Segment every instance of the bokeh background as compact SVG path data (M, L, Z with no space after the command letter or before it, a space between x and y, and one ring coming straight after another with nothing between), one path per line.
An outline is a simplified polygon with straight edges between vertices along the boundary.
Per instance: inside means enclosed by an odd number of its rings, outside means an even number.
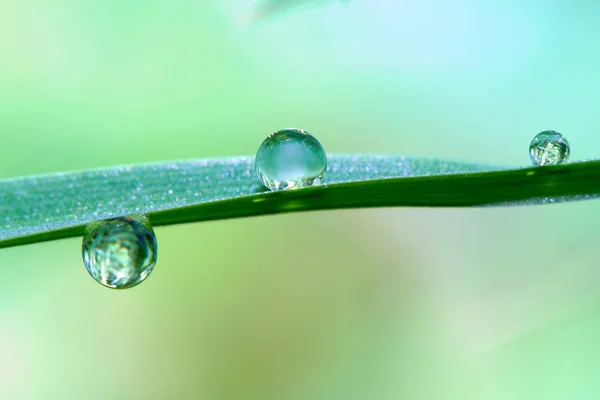
M483 209L391 209L314 212L157 228L160 263L146 283L128 291L107 290L93 281L83 267L78 238L0 250L0 399L374 399L597 399L600 395L600 269L598 253L600 204L594 201L548 206ZM425 0L421 1L354 0L348 4L320 2L247 25L251 0L140 1L7 0L0 2L0 178L140 162L253 154L269 132L291 125L314 133L329 152L399 153L517 166L529 164L527 146L538 131L553 128L564 133L572 145L572 160L600 157L598 98L600 90L600 3L593 1L558 2L536 1Z

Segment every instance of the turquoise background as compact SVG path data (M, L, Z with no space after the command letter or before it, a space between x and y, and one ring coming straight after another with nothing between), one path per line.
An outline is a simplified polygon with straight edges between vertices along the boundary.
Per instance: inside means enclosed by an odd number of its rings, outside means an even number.
M149 280L136 288L118 293L94 283L83 266L78 238L0 250L0 399L134 399L194 398L217 399L596 399L600 394L600 309L597 218L600 204L593 202L503 209L391 209L314 212L157 228L160 261ZM248 26L249 0L197 1L139 1L9 0L0 3L0 178L149 161L253 154L271 131L290 126L303 128L317 136L329 153L364 152L418 155L512 166L529 165L527 146L537 132L550 128L564 133L572 146L572 160L599 157L598 94L600 90L600 3L593 1L566 2L469 0L405 2L355 0L348 4L321 1Z

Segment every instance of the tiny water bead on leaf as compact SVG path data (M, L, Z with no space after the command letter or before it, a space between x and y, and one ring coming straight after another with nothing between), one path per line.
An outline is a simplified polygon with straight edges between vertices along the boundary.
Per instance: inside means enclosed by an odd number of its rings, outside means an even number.
M155 267L157 256L157 241L153 230L146 216L130 216L116 218L90 224L87 228L83 239L82 250L85 267L95 280L106 287L117 289L124 289L133 287L146 279Z
M547 130L536 135L532 141L529 148L529 153L533 164L537 166L561 164L568 161L570 154L570 147L568 142L564 136L560 133L552 130Z
M324 148L316 138L307 132L301 129L288 128L274 132L261 144L256 155L255 166L256 172L264 185L271 190L277 190L297 188L311 186L319 183L327 167L327 157Z

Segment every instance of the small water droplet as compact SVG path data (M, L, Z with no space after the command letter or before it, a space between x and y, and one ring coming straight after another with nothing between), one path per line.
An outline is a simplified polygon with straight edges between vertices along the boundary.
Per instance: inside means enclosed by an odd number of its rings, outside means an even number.
M568 161L570 154L570 147L568 142L564 136L560 133L552 130L548 130L540 133L535 136L530 145L529 150L530 157L534 165L538 166L560 164Z
M93 278L101 284L109 288L122 289L130 288L140 283L147 278L154 268L157 260L157 245L156 236L146 216L132 216L130 217L120 217L90 224L86 229L86 233L83 239L82 250L85 267Z
M264 185L271 190L276 190L298 188L318 184L327 167L327 159L325 150L316 138L304 130L289 128L272 133L261 145L256 155L255 166L256 172Z

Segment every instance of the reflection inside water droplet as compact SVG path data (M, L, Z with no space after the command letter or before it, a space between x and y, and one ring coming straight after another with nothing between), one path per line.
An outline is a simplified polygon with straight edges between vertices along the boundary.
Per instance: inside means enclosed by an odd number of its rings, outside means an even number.
M265 139L259 148L256 156L255 167L257 174L265 186L272 190L299 188L318 184L327 167L327 159L325 150L316 138L304 130L290 128L275 132Z
M529 150L531 160L534 165L538 166L560 164L568 161L570 154L570 147L568 142L562 134L556 131L548 130L549 131L544 131L535 136L530 145Z
M84 263L91 276L99 283L109 288L122 289L130 288L140 283L147 278L154 268L157 260L157 245L156 236L146 216L131 216L129 217L120 217L90 224L86 229L86 233L83 239L82 250Z

